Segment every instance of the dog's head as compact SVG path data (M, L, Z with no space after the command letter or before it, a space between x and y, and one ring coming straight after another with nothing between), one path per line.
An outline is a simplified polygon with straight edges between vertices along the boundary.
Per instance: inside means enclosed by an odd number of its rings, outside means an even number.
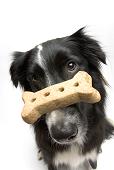
M59 83L72 78L79 70L83 70L87 72L92 76L93 80L93 87L100 91L102 99L98 104L92 104L80 103L69 106L65 108L61 108L45 115L46 123L51 137L57 142L61 144L69 144L73 142L76 142L82 146L90 132L92 134L92 129L99 120L98 110L102 117L104 110L105 90L104 88L102 75L99 69L100 67L100 62L106 64L105 55L102 50L97 41L94 40L88 36L84 34L83 28L80 30L73 34L73 35L48 41L37 46L31 50L26 52L14 52L14 59L11 65L10 72L12 81L16 87L20 84L23 89L27 91L31 91L35 92L53 84Z

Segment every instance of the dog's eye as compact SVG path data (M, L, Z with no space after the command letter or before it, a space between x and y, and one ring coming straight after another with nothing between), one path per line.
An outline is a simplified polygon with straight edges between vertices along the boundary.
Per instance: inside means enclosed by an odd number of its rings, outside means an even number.
M33 82L37 82L38 80L33 77L32 80Z
M67 69L70 71L74 71L76 68L76 63L73 61L68 61L66 67L67 65Z
M33 76L29 75L27 78L28 81L31 82L37 82L38 81L37 78L36 78Z

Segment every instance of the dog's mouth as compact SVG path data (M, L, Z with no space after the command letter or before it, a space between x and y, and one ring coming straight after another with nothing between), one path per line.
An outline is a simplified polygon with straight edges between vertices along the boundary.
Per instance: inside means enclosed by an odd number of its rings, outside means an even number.
M69 145L76 142L76 135L72 135L71 137L66 140L58 140L54 138L51 136L52 140L56 143L60 144L61 145Z

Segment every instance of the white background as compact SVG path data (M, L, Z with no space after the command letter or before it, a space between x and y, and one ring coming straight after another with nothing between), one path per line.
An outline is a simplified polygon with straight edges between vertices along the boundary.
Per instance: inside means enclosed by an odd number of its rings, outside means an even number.
M107 61L108 65L103 67L104 75L108 81L111 87L107 88L108 94L106 109L107 116L114 120L114 111L113 107L114 103L113 101L114 95L114 85L113 81L114 73L114 7L113 0L78 0L12 0L0 0L0 110L1 108L0 115L0 170L7 170L9 169L14 170L21 170L19 169L28 170L44 170L46 169L45 165L41 162L37 161L37 153L33 130L29 125L23 122L20 115L22 108L23 104L21 98L21 90L13 87L11 82L8 70L11 62L11 52L17 50L24 51L28 50L38 44L49 39L65 36L71 34L83 26L87 26L86 32L94 37L101 42L103 48L107 55ZM98 162L98 166L97 170L114 170L114 139L109 140L103 146L103 153L99 157Z

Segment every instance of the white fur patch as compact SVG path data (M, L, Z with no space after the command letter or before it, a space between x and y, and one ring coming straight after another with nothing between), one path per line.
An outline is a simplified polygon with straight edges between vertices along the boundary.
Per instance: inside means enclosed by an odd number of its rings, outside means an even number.
M51 112L49 116L48 118L47 116L47 121L49 129L52 127L50 126L57 124L55 123L62 119L63 115L64 117L64 112L57 110L55 110Z
M43 46L42 45L38 45L37 47L39 51L38 52L38 61L39 65L43 66L41 65L43 65L41 52L43 50Z
M43 55L41 53L43 50L43 46L41 44L37 46L38 50L38 63L41 67L41 68L45 70L45 74L47 79L47 85L50 86L52 85L51 78L49 77L51 77L48 72L46 66L45 62L46 62Z
M82 155L81 150L79 147L80 146L74 145L72 145L71 148L66 151L60 152L58 152L55 156L54 160L53 160L55 165L58 166L61 164L65 164L71 167L71 169L72 169L76 168L80 165L86 160L90 159L94 161L97 159L97 153L96 149L93 150L85 155Z

